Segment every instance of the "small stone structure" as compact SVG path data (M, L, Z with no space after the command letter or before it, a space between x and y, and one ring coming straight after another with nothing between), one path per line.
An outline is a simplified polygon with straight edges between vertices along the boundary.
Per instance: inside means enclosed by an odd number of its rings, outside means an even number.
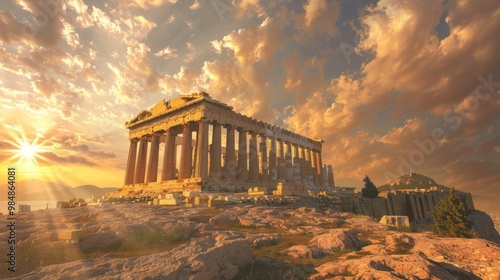
M385 215L381 217L380 223L385 224L393 225L399 227L410 227L410 222L408 216L401 216L389 215Z
M258 196L263 195L267 195L268 193L268 189L265 187L256 187L252 188L249 188L248 191L248 195L252 196L256 195Z
M59 240L63 240L67 242L73 243L77 243L78 242L86 237L86 231L82 230L74 229L72 230L64 230L59 232L58 237Z
M21 205L23 204L19 205L19 211L22 212L30 212L31 210L31 205Z
M275 195L284 196L309 196L309 192L306 188L305 186L285 183L278 183L277 188L277 189L273 191L274 196Z

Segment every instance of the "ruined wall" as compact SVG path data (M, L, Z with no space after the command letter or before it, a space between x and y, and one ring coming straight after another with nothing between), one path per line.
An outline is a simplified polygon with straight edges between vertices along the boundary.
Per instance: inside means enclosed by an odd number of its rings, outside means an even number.
M431 213L440 200L448 197L449 193L441 191L409 192L405 192L391 191L373 199L364 198L360 196L341 197L341 207L342 211L351 212L362 215L372 216L379 220L383 215L395 215L408 216L411 222L417 222L431 219ZM471 194L458 191L455 193L462 198L466 207L470 210L474 210L474 206Z

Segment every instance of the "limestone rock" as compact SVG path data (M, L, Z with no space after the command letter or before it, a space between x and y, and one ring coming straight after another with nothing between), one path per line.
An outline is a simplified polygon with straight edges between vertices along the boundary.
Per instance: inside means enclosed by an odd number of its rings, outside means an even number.
M239 268L251 262L253 258L252 249L246 240L238 236L219 232L216 237L200 239L181 246L171 251L133 258L123 258L103 257L47 266L36 270L14 279L38 279L49 278L59 275L63 275L68 279L89 279L93 278L118 279L144 279L149 278L162 279L232 279L238 274Z
M492 218L486 213L481 211L475 210L469 216L473 224L473 228L477 233L479 238L481 238L492 241L500 245L500 236L495 227Z
M247 238L252 242L252 244L255 248L259 248L273 245L277 244L280 240L282 235L280 234L256 234L252 235Z
M301 258L316 259L324 257L327 254L318 248L319 247L314 246L296 245L288 248L282 251L284 253L292 257L297 258Z
M342 278L335 278L335 276L349 275L356 279L437 279L465 279L479 279L472 274L466 271L452 266L447 268L420 255L415 254L412 255L367 256L359 259L346 260L326 263L316 268L317 274L313 275L309 278L314 280L327 279L344 279Z
M240 207L235 207L231 209L211 218L210 217L209 224L210 224L217 227L230 227L238 225L240 221L238 217L245 214L248 211Z
M358 250L362 247L363 243L358 239L356 232L352 230L342 229L332 229L327 233L323 234L313 237L309 244L316 246L325 251L330 252L334 250Z

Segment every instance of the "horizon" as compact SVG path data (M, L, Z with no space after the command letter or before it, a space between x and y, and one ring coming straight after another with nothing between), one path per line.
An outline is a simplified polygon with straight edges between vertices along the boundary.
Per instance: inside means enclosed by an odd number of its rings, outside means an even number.
M136 0L121 4L117 1L77 0L64 2L18 1L8 0L0 3L0 56L0 170L5 174L8 167L17 167L18 181L33 179L49 182L62 181L70 186L93 185L103 188L123 186L129 142L125 122L163 100L170 100L182 94L205 91L213 98L234 107L234 111L309 137L323 139L323 164L333 165L336 185L362 188L362 178L367 174L378 187L409 171L424 174L443 185L472 193L477 210L497 212L500 195L500 121L498 113L500 93L500 38L497 34L500 18L494 16L500 9L495 0L483 1L479 7L474 1L455 2L425 1L377 1L313 0L276 2L264 1L216 1Z

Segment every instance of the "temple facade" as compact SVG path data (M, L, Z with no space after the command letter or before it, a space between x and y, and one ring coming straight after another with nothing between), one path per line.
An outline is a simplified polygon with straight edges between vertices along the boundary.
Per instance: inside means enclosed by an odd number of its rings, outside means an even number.
M287 183L306 186L323 190L328 186L334 186L332 166L322 166L322 140L309 138L264 122L246 116L233 111L232 107L213 99L206 93L202 92L194 94L184 95L168 101L161 101L149 110L143 110L134 118L126 123L130 143L124 183L121 193L171 191L195 190L220 191L245 191L252 186L276 187L277 183Z

